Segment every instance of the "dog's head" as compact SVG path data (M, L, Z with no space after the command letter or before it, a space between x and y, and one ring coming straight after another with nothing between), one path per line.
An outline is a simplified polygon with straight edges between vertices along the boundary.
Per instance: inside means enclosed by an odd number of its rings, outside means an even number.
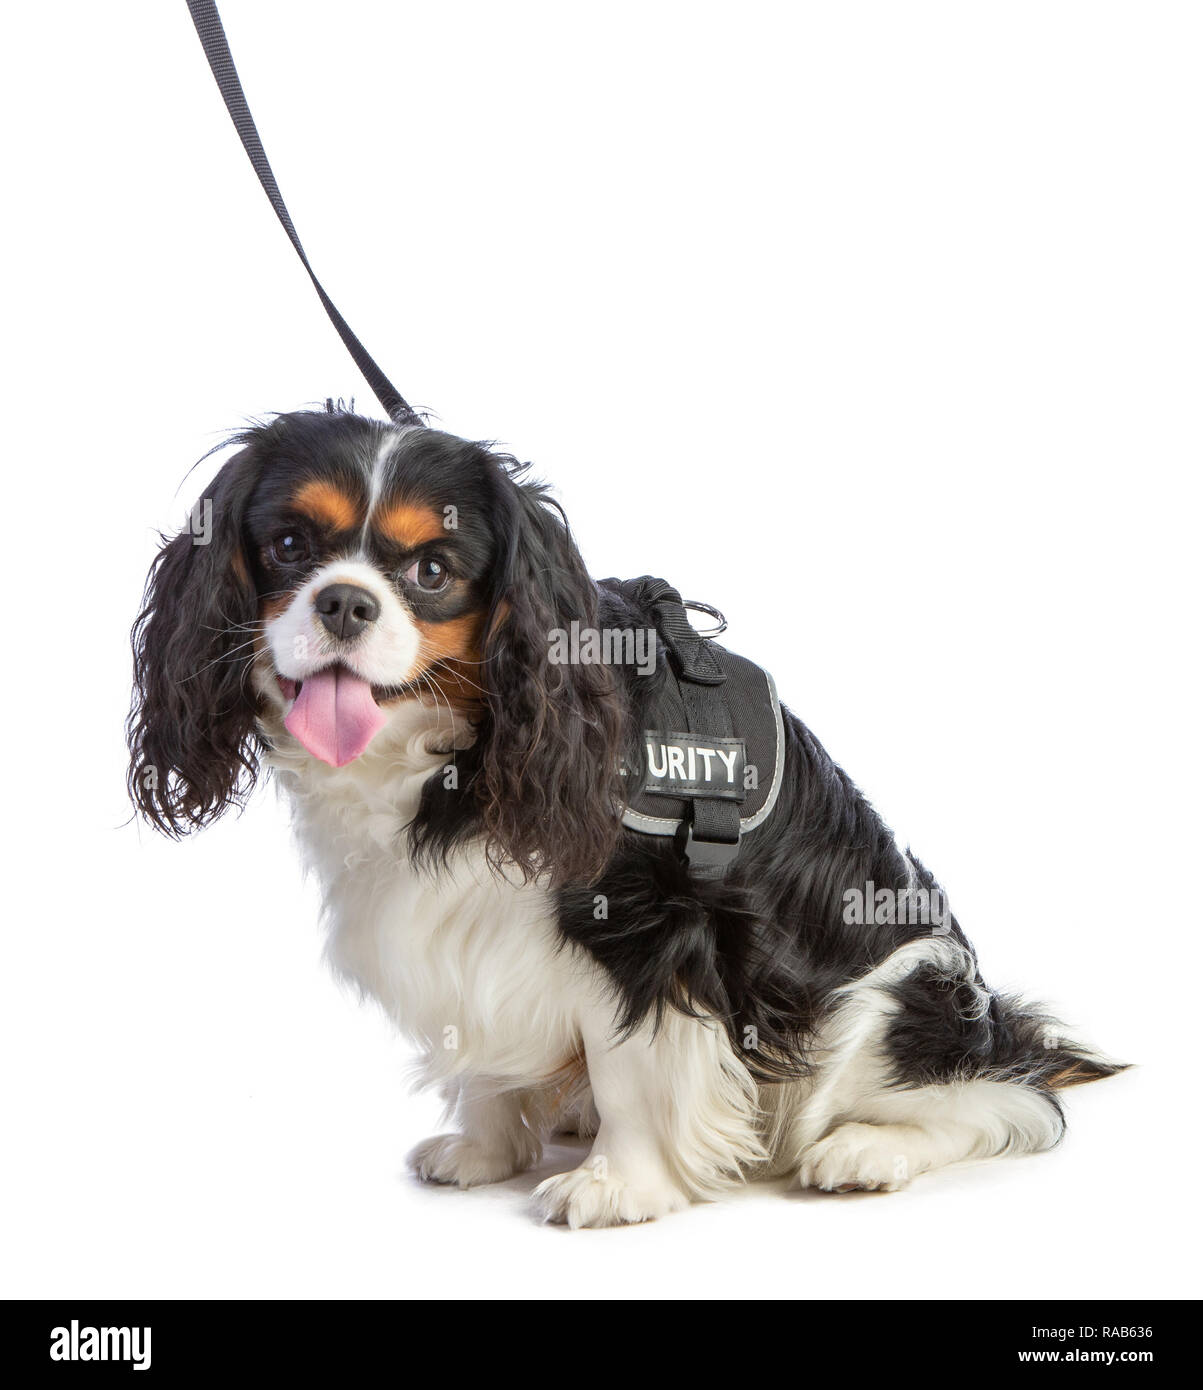
M351 765L411 700L452 709L477 732L464 811L477 815L494 860L567 881L598 870L616 837L621 733L620 700L608 667L550 663L549 633L595 619L597 596L562 516L512 459L436 430L396 427L342 412L300 412L248 432L192 513L190 526L165 544L150 570L144 608L134 628L135 698L130 720L130 793L143 816L168 834L185 834L242 802L256 779L265 731L330 766Z

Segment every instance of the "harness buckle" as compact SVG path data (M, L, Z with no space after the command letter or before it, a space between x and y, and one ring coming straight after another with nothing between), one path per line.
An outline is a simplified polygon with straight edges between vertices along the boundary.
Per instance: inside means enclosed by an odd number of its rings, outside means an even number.
M692 821L686 821L679 827L675 837L677 847L683 859L692 869L720 874L739 854L740 844L738 839L734 842L703 840L694 838Z

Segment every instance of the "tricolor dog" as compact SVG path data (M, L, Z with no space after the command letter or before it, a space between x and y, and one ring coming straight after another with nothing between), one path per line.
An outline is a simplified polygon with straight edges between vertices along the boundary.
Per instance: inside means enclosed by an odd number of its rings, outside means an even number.
M256 778L270 772L289 799L301 856L321 881L330 965L382 1008L420 1051L423 1080L442 1089L455 1122L410 1155L418 1178L465 1187L500 1181L536 1162L548 1134L567 1127L592 1140L580 1165L542 1181L532 1199L542 1216L577 1227L648 1221L768 1173L824 1190L892 1189L948 1163L1049 1149L1063 1135L1062 1089L1118 1070L1038 1011L989 989L956 917L909 911L846 913L846 894L873 883L899 903L936 901L934 876L892 833L798 717L772 697L765 753L752 754L756 732L656 722L674 656L659 643L653 664L551 659L557 633L665 631L663 590L592 581L561 512L513 459L448 433L334 411L291 413L247 432L204 496L208 543L183 530L156 557L136 627L130 789L140 813L169 835L188 834L244 800ZM738 832L711 839L711 862L655 808L689 789L698 841L739 797ZM771 808L742 815L771 786Z

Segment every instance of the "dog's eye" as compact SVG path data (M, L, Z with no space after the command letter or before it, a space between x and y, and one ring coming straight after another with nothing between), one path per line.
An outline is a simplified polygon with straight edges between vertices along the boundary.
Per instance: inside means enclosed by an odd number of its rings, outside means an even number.
M446 586L450 578L449 570L442 561L432 557L428 557L417 561L402 575L403 582L417 585L421 589L432 592L440 590Z
M288 533L277 538L272 544L271 551L273 558L279 563L287 565L295 565L307 559L309 555L309 546L304 536L294 533Z

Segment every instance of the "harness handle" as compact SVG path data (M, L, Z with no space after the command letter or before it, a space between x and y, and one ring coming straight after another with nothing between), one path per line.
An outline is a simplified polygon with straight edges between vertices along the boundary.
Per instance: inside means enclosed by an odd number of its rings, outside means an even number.
M190 14L217 84L233 123L254 170L276 214L304 267L330 319L357 366L391 420L398 424L424 425L424 421L394 387L351 329L326 292L314 273L280 192L257 130L238 76L215 0L187 0Z

